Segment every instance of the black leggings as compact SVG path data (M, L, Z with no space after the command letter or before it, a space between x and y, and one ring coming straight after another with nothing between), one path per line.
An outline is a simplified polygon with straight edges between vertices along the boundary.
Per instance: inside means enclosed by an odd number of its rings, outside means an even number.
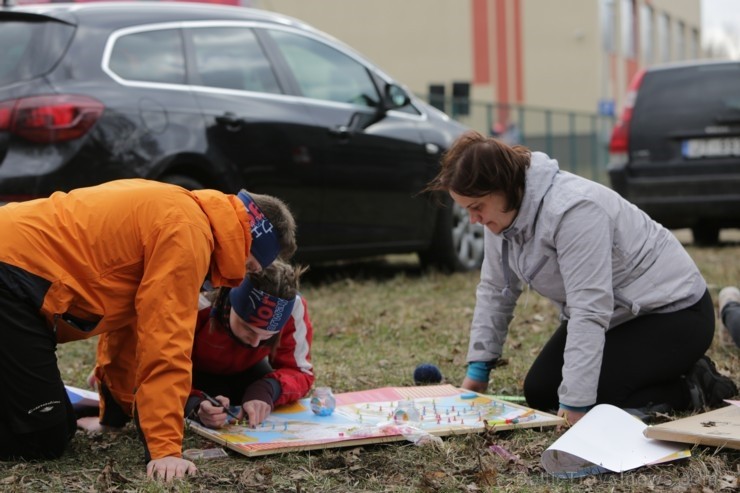
M76 419L73 408L66 393L57 364L55 337L38 311L28 301L18 298L0 283L0 386L0 460L27 459L49 459L61 456L76 430Z
M606 332L605 344L597 394L597 404L605 403L624 408L641 408L653 405L666 404L675 410L686 410L690 403L687 386L682 377L711 345L714 333L715 317L711 298L708 291L695 305L675 312L639 316ZM553 411L559 408L558 389L562 380L563 356L567 333L567 322L564 322L545 345L530 369L524 383L524 393L529 406L545 411Z

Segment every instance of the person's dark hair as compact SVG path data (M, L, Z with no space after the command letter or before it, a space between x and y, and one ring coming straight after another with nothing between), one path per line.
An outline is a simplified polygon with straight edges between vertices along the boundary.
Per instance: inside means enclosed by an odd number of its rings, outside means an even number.
M285 299L291 299L295 297L299 289L299 281L300 277L308 268L298 265L294 266L280 260L275 260L269 267L258 272L249 274L250 281L254 287L267 293L274 296Z
M425 188L424 192L452 191L459 195L470 197L482 197L494 192L503 192L507 200L507 211L520 208L524 193L526 171L530 164L531 152L525 147L517 145L512 147L497 139L490 137L485 137L479 133L471 130L461 135L443 156L439 173Z
M297 249L296 237L296 225L295 220L288 206L281 200L273 196L247 192L276 229L279 237L280 251L279 258L285 260L289 260L295 253Z

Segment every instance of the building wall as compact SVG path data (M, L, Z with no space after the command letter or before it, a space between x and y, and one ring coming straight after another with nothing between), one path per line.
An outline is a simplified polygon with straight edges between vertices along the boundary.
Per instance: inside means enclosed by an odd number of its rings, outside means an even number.
M302 20L350 45L392 77L396 79L418 94L427 94L429 83L442 83L449 84L454 81L469 81L473 70L471 54L471 3L467 0L374 0L370 1L348 0L246 0L244 4L282 13Z
M600 46L599 7L598 1L570 0L548 1L524 0L524 35L526 51L524 56L526 104L542 107L551 107L576 111L594 112L600 95L600 79L602 72L602 52Z
M619 111L632 78L642 68L653 64L700 57L701 0L285 0L242 0L243 4L294 16L346 42L417 94L428 94L430 84L444 84L449 97L453 82L471 81L470 97L473 101L503 104L516 104L588 113ZM647 30L643 12L649 7L653 17ZM669 26L664 35L661 26L664 21Z

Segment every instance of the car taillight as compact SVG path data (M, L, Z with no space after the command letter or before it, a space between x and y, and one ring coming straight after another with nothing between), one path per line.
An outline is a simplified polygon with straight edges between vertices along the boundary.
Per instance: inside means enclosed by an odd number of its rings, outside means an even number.
M36 143L52 143L73 140L85 135L97 120L104 110L104 105L99 101L91 97L75 95L47 95L36 96L0 102L0 131L7 131L15 135Z
M612 162L619 161L626 161L629 143L629 128L634 105L639 87L645 74L644 69L635 75L631 82L626 95L621 117L618 121L613 129L609 145L610 159Z

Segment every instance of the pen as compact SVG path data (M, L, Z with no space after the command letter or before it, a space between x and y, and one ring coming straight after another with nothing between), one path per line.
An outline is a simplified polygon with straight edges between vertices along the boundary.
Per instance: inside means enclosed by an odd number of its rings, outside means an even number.
M487 420L487 424L492 425L497 425L516 424L537 418L533 410L529 410L515 417L506 419Z
M206 393L201 391L201 396L215 406L222 407L227 414L238 422L239 420L238 416L233 413L227 406L225 406L220 402L211 396Z

